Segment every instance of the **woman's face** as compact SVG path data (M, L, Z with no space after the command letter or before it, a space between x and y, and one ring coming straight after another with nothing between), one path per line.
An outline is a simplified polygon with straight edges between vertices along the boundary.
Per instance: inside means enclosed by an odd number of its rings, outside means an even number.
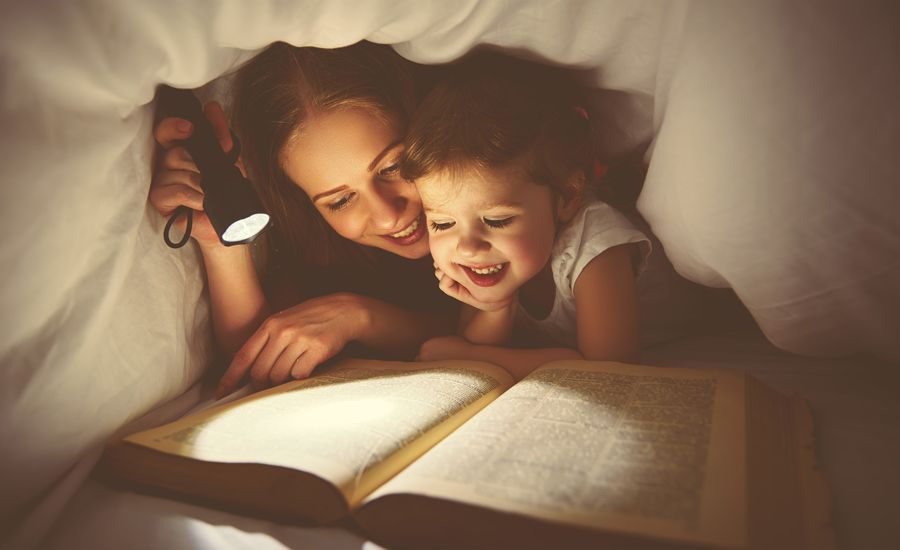
M343 237L358 243L379 248L410 259L422 258L429 253L427 233L421 201L415 186L399 176L398 160L403 148L401 127L395 121L385 120L360 107L318 114L308 119L301 134L284 149L282 161L285 172L309 197L326 221Z

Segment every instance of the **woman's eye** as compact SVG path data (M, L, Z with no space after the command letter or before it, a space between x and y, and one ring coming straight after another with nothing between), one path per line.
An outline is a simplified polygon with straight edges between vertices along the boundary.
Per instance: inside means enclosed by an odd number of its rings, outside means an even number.
M399 172L399 163L396 162L379 170L379 176L384 177L392 177L396 176Z
M342 197L338 200L332 203L326 205L329 210L333 212L339 211L348 206L350 202L355 195L355 193L351 193Z
M454 222L435 222L433 221L429 224L432 231L437 232L446 230L450 228L454 225Z
M493 219L485 218L483 219L486 225L493 228L502 228L507 226L512 223L514 217L511 217L499 219Z

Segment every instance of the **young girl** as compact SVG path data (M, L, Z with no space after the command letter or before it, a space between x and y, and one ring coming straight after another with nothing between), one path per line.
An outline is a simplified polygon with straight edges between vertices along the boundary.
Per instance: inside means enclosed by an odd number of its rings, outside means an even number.
M600 190L594 168L588 117L576 88L557 71L494 55L482 55L463 61L426 97L413 118L401 162L402 176L415 180L424 206L430 233L430 247L442 291L468 305L461 317L459 337L436 338L423 345L419 357L424 360L451 358L483 359L500 365L519 378L551 359L576 358L629 361L634 358L639 348L636 278L650 252L650 240L623 215L595 197Z
M195 209L193 233L206 267L216 341L225 356L234 356L220 384L219 394L228 393L247 377L258 387L308 376L315 367L355 341L381 357L412 357L424 339L451 332L456 306L434 286L421 204L414 186L398 175L398 160L409 117L418 100L411 65L386 46L363 43L339 49L296 48L283 43L271 46L239 70L234 80L234 128L243 144L241 157L273 223L265 235L263 278L258 277L248 245L223 247L202 212L202 195L196 167L179 143L192 133L187 121L165 118L156 129L156 140L166 149L151 187L150 202L166 217L180 204ZM226 151L232 146L222 109L213 104L206 109Z

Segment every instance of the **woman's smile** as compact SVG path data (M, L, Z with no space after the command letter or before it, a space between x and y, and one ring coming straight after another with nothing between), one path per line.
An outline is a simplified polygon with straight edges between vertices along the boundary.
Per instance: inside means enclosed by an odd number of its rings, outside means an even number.
M403 246L407 246L417 242L427 235L424 212L422 212L416 218L403 229L395 233L387 235L379 235L383 238L388 240L393 243Z

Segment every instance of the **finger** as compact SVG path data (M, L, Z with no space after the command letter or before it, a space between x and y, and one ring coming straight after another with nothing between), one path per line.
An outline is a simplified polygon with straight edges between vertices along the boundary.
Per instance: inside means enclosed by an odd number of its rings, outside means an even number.
M260 389L267 387L270 383L270 375L271 371L279 357L283 354L287 347L287 342L282 338L270 336L269 340L258 355L251 368L249 373L251 382L255 388Z
M315 368L323 361L328 358L322 350L309 349L302 355L298 357L291 370L291 376L295 379L303 379L308 378Z
M459 294L459 289L460 285L456 281L451 278L447 276L443 276L440 280L439 284L439 288L446 294L452 297L457 298Z
M154 176L151 187L155 187L175 185L181 185L186 186L201 194L203 193L203 189L200 184L201 180L201 176L198 172L190 170L162 170Z
M259 330L253 334L237 352L220 380L216 392L216 397L219 398L232 393L248 371L252 366L258 355L268 341L268 331Z
M198 211L203 211L203 194L195 189L194 187L177 181L170 183L161 183L151 186L150 190L148 194L148 199L155 209L165 216L168 215L178 207L183 205Z
M165 149L169 149L177 144L177 142L187 139L193 133L193 126L191 122L185 119L172 117L162 119L154 130L154 137L158 144Z
M299 357L306 351L306 347L298 344L294 344L285 348L276 361L269 373L269 381L274 385L281 384L291 379L292 368Z
M204 112L212 127L218 141L224 152L229 152L233 147L233 142L230 129L224 112L221 106L218 102L213 101L208 103L204 107Z
M159 170L183 170L199 172L199 170L186 148L179 146L175 146L165 151L160 159Z
M443 271L439 268L436 268L434 273L436 278L440 281L441 280L442 280L445 275Z

